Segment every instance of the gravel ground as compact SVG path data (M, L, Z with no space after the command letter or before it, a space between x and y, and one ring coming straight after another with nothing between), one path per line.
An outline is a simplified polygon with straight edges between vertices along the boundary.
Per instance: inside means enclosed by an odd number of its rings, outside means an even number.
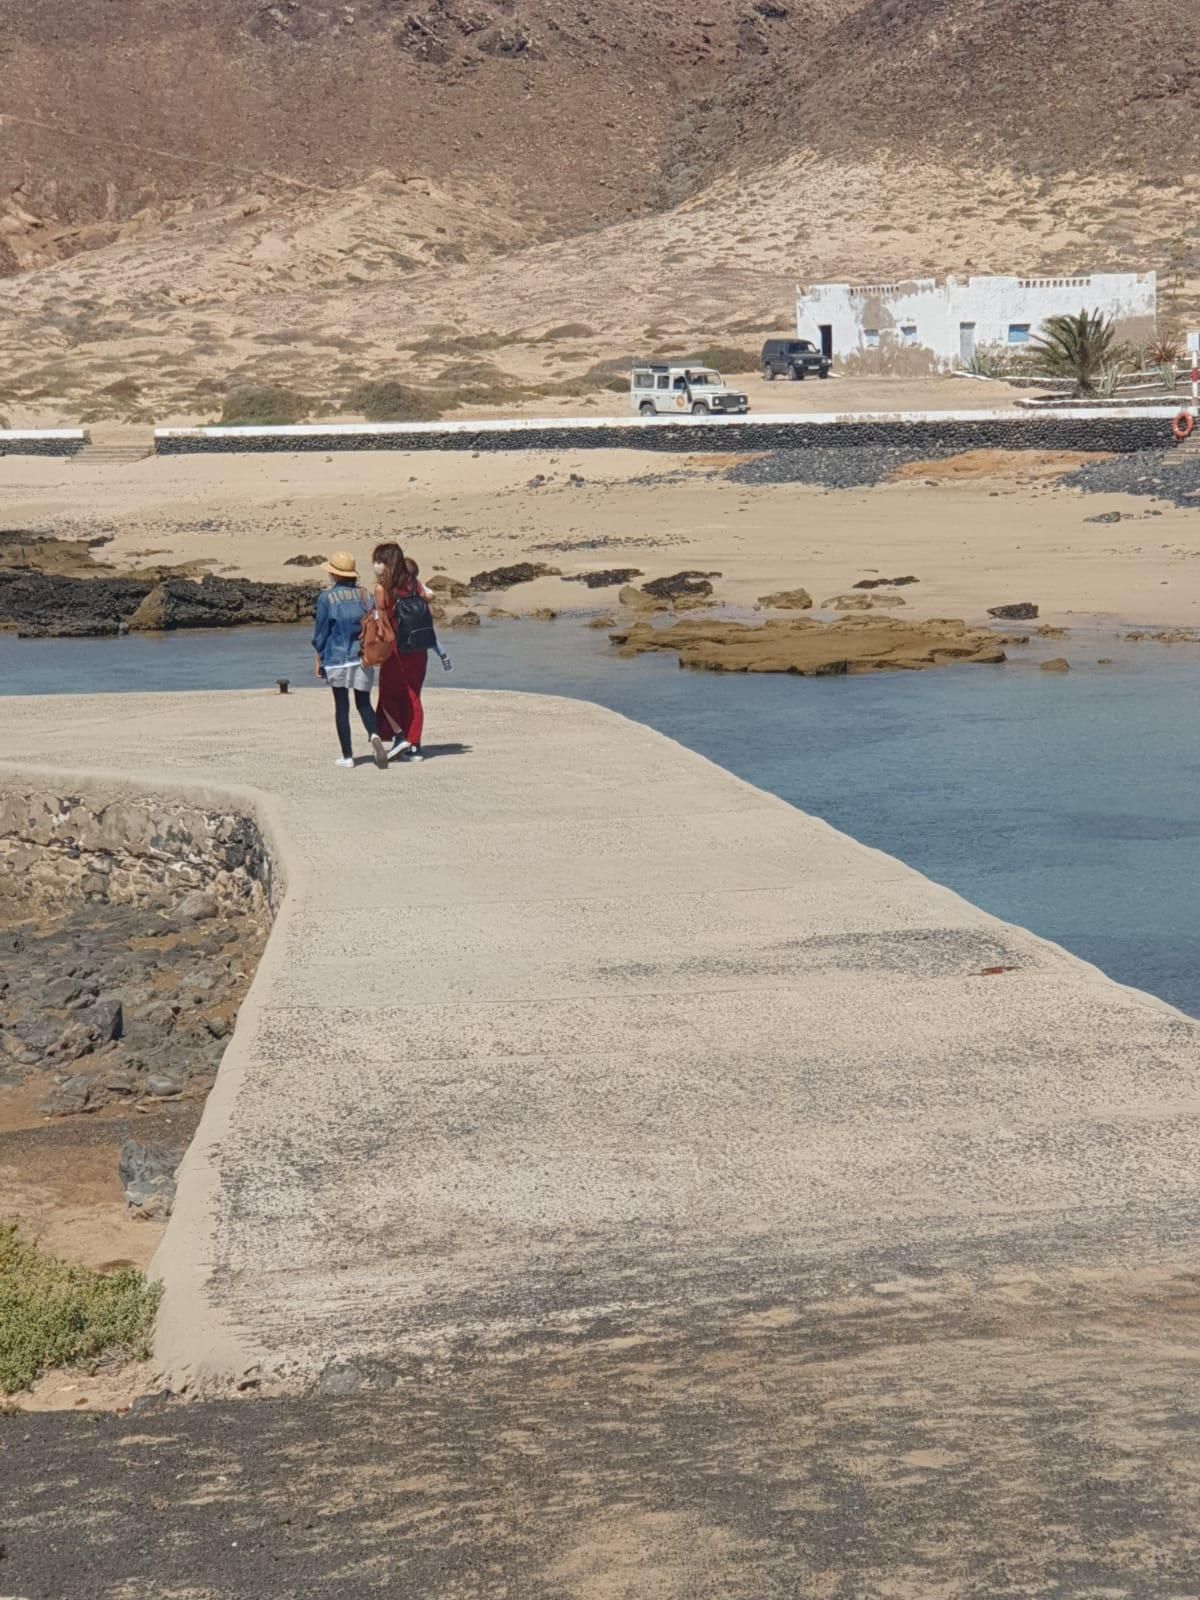
M730 481L746 484L802 483L833 489L850 489L875 486L884 482L901 466L917 461L946 458L964 452L961 445L939 447L913 446L858 446L854 448L804 448L773 451L758 458L731 468L726 475Z
M1182 455L1173 449L1141 452L1087 465L1062 480L1064 486L1081 488L1088 492L1107 493L1123 493L1150 497L1170 502L1180 508L1200 508L1200 456Z

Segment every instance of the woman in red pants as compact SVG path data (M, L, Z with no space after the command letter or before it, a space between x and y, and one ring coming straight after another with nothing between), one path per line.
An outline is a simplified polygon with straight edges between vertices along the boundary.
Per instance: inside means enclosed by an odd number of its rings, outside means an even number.
M423 759L421 747L424 719L421 693L426 675L428 648L437 648L445 666L448 660L437 646L436 637L430 628L429 633L433 643L417 649L398 648L380 667L379 695L376 713L380 735L393 739L386 758ZM419 594L427 598L426 591L412 572L399 545L390 541L377 546L372 555L377 582L375 604L386 616L394 618L397 601Z

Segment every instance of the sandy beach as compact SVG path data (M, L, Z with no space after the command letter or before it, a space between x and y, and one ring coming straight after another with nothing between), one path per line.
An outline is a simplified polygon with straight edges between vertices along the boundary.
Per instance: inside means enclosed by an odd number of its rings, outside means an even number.
M365 564L376 541L397 537L429 576L440 570L460 579L502 564L531 559L559 568L565 577L614 566L638 568L648 579L690 568L715 572L716 599L744 606L771 592L803 585L819 604L865 577L911 575L920 580L904 590L906 618L954 616L977 623L992 606L1032 600L1043 624L1071 626L1094 618L1155 626L1200 623L1200 533L1193 512L1142 495L1087 493L1060 481L1087 457L987 452L900 467L893 481L869 488L832 491L804 484L738 484L725 475L741 458L610 451L473 456L393 453L154 458L118 467L18 457L0 459L0 499L5 527L70 537L109 539L94 555L118 570L196 562L217 575L296 581L311 575L289 560L349 548ZM596 614L613 608L617 595L553 577L506 590L494 602L519 615L541 609Z

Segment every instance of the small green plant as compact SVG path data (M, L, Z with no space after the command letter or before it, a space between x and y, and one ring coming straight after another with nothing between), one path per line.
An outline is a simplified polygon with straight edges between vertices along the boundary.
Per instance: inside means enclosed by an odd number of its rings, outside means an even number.
M1173 366L1178 364L1182 352L1178 339L1171 338L1170 334L1161 334L1156 338L1150 340L1146 347L1146 354L1151 366Z
M311 403L302 395L286 387L267 386L234 389L225 397L220 422L228 426L284 425L297 423L303 420L311 408Z
M1082 309L1078 314L1052 317L1044 324L1043 331L1031 346L1036 372L1047 377L1071 380L1079 393L1094 393L1101 374L1110 363L1116 340L1114 319Z
M161 1295L161 1287L147 1284L142 1274L131 1268L108 1275L59 1260L21 1239L14 1224L0 1225L0 1393L11 1394L29 1386L47 1369L87 1361L110 1351L135 1360L147 1355L149 1334Z
M1003 357L994 350L986 348L977 348L971 359L964 364L963 370L971 375L987 378L1002 378L1007 375L1008 369Z
M1114 361L1102 369L1097 384L1098 393L1104 398L1112 398L1116 394L1120 384L1126 373L1126 366L1121 361Z

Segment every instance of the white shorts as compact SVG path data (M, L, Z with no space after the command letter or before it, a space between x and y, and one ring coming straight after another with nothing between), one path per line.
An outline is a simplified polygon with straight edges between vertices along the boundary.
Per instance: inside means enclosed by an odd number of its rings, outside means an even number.
M327 667L323 676L330 687L363 691L370 691L374 681L374 668L365 667L361 661Z

